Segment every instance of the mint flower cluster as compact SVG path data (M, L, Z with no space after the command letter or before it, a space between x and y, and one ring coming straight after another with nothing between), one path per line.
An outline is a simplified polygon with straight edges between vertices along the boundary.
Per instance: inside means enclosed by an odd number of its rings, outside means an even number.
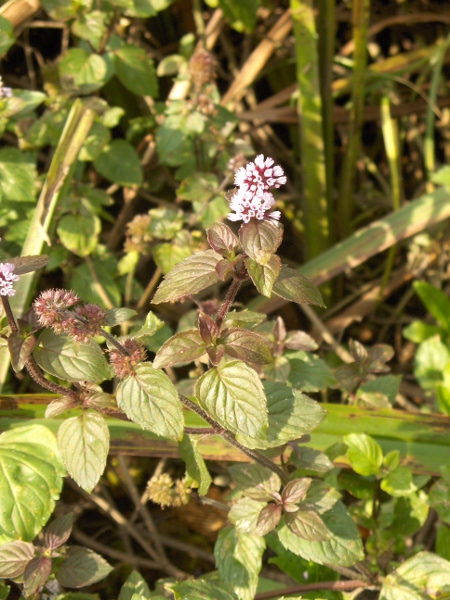
M282 168L274 165L274 161L271 157L265 158L262 154L257 156L254 162L250 162L244 167L239 168L235 175L234 183L239 188L230 200L230 208L235 212L227 214L230 221L242 221L247 224L253 217L259 220L268 219L277 222L282 214L278 211L269 212L275 204L275 198L269 190L273 188L278 188L286 183L287 179Z
M0 263L0 296L14 296L15 292L13 288L13 283L18 282L20 278L18 274L14 274L14 264L10 263Z

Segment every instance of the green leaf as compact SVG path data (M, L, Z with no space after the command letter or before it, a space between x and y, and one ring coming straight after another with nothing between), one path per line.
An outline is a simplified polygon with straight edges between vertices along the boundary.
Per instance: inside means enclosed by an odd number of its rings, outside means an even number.
M30 155L21 151L16 148L2 148L0 151L0 198L2 202L11 201L17 201L32 202L35 197L35 187L37 179L37 174L35 164Z
M7 262L14 264L14 273L19 275L35 271L44 267L49 263L49 257L45 255L40 256L32 256L14 257L8 260Z
M427 518L429 511L428 496L424 491L420 490L416 492L411 493L407 496L397 498L394 509L394 518L389 527L390 531L395 535L405 537L415 534L424 524Z
M190 248L190 244L179 245L176 241L173 241L168 243L158 244L153 248L153 259L158 267L160 268L163 274L167 274L169 272L179 263L193 254L194 248Z
M347 456L354 471L361 475L367 476L372 475L379 475L383 461L383 453L379 444L371 437L365 434L350 434L344 437L344 441L349 448L347 454Z
M223 366L212 368L200 377L195 387L195 394L201 407L205 409L211 417L224 427L236 434L264 439L268 425L267 408L267 403L261 382L256 372L243 362L239 361L231 361Z
M22 575L27 565L35 555L35 549L32 543L20 541L15 541L4 544L0 546L0 578L14 578Z
M186 465L186 473L187 485L193 485L198 488L198 494L202 496L206 495L211 484L212 480L206 465L200 453L197 448L198 441L185 433L181 442L179 442L178 446L181 458L183 459Z
M79 154L78 159L82 161L94 161L100 154L107 143L110 142L111 136L109 129L102 124L101 122L95 121L91 127Z
M0 542L20 538L25 541L33 540L48 520L53 511L62 487L62 477L65 473L59 454L55 437L45 426L32 424L5 432L0 435L0 495L1 499L0 524Z
M115 279L116 269L116 262L109 257L91 258L89 266L85 261L74 269L73 275L70 280L70 288L74 290L85 302L89 302L109 308L110 304L117 306L121 305L121 293L118 284ZM110 301L105 305L104 293ZM93 270L95 273L95 279L92 275Z
M83 411L81 415L64 420L58 430L58 443L64 463L69 473L79 486L89 493L94 489L105 469L109 448L109 430L102 415L92 411Z
M33 353L35 360L43 370L63 380L76 382L87 381L97 383L111 378L111 369L100 347L92 340L78 344L69 335L57 335L50 330L45 330L38 339L38 344Z
M343 504L339 501L328 511L322 514L322 519L332 535L328 540L321 542L302 539L297 536L284 524L278 529L279 538L284 547L294 553L306 559L322 565L350 566L362 559L364 555L362 545L356 525L348 514Z
M245 496L254 500L268 502L274 500L274 495L279 492L281 485L281 481L278 475L266 467L256 464L245 464L228 467L238 491L239 489Z
M118 324L122 323L132 318L138 314L134 309L124 307L119 308L114 308L107 311L105 320L105 324L109 326L114 326Z
M266 502L259 501L246 497L239 500L231 506L231 508L228 514L228 518L236 527L240 532L252 534L256 530L258 518L263 508L267 506Z
M276 281L273 287L273 293L287 300L298 303L313 304L321 307L325 307L321 293L310 281L296 270L290 267L283 265Z
M99 218L95 215L66 214L58 221L57 232L63 246L76 255L83 257L87 256L92 253L97 245L99 236L101 229L101 223Z
M368 393L378 393L385 396L391 405L394 403L399 390L402 377L399 375L388 375L384 376L380 376L373 380L364 383L358 390L358 397L361 392Z
M425 323L421 321L415 321L403 329L402 333L405 338L415 343L419 344L427 339L437 335L441 335L443 331L441 327L436 325L432 325Z
M450 301L446 294L441 290L426 282L414 281L413 287L430 314L434 317L445 331L450 332Z
M450 560L450 529L447 527L438 527L437 532L435 550L438 555L447 560Z
M145 50L134 45L125 45L114 52L114 60L116 75L124 86L130 91L139 96L147 96L156 97L158 94L158 83L153 62L148 56Z
M0 57L4 57L3 56L15 42L14 30L12 24L6 17L0 16Z
M256 365L262 365L271 363L273 359L271 352L269 348L262 337L255 333L245 329L233 328L226 331L220 339L225 348L225 353L229 356Z
M135 367L135 376L129 377L120 382L117 388L117 401L119 406L131 420L139 425L144 429L149 430L160 436L178 440L182 439L184 428L184 421L182 407L176 390L172 383L165 373L155 368L149 363L141 363Z
M80 15L72 25L72 33L80 38L88 41L95 50L99 50L99 47L103 39L107 29L106 25L106 21L108 17L106 13L98 10L93 10L88 13Z
M192 329L174 335L160 348L156 354L153 364L155 368L163 368L175 365L185 364L189 363L205 354L205 345L198 331Z
M435 388L444 381L443 372L446 366L450 361L450 352L447 346L443 344L440 338L436 336L421 343L416 352L414 359L414 374L423 388L427 390Z
M134 147L126 140L116 139L106 146L94 161L94 166L99 173L108 180L117 184L129 187L142 185L142 169L139 157Z
M447 597L450 592L450 562L436 555L429 552L420 552L407 560L385 578L380 594L380 600L415 600L434 599Z
M450 487L449 483L442 479L440 479L434 483L429 492L429 502L431 507L434 508L442 520L447 523L450 523Z
M281 267L281 259L276 255L271 255L263 266L250 258L245 259L245 263L248 273L259 293L270 298L272 293L272 289L280 273Z
M247 32L252 32L255 26L256 20L256 14L259 7L259 0L246 0L245 2L241 2L233 0L218 0L218 4L223 11L226 18L231 21L232 25L237 31L241 32L245 30Z
M112 74L105 59L100 55L91 53L81 48L71 48L65 52L62 59L59 64L59 72L61 79L67 81L67 87L74 85L79 89L81 93L91 93L101 88L108 80Z
M381 489L394 497L403 497L417 490L417 488L414 484L411 470L408 467L401 466L389 472L382 480L380 484Z
M201 173L201 172L189 177L188 177L182 181L177 191L177 196L182 199L202 204L208 202L212 197L216 195L219 183L215 175L208 173ZM228 227L226 225L219 223L218 226Z
M198 252L179 263L166 275L163 281L160 285L152 301L153 304L178 300L188 295L194 294L219 281L215 268L216 264L221 260L221 256L211 249L206 251Z
M294 512L287 512L285 515L285 521L290 530L297 536L303 539L313 542L323 542L329 539L332 535L330 531L316 511L309 507L305 506L300 506L298 510Z
M267 220L257 221L252 221L242 225L239 231L239 238L244 251L251 259L264 266L269 260L271 255L274 254L280 245L283 237L283 229L280 223L278 225Z
M321 359L316 356L303 351L290 351L285 353L285 357L288 359L291 369L286 382L293 387L301 390L305 392L317 392L332 386L336 383L335 379L328 365Z
M113 569L102 557L91 550L86 548L75 546L71 546L67 550L64 558L56 572L56 578L61 586L75 588L84 587L95 583L105 578Z
M132 571L126 580L121 589L119 593L118 600L132 600L132 596L135 594L138 594L146 600L150 600L151 596L150 590L144 578L136 571Z
M179 582L171 587L171 592L173 592L175 600L236 600L235 595L228 592L214 583L200 579Z
M220 531L214 550L218 570L227 588L232 590L240 600L254 600L258 581L258 577L262 564L262 557L265 547L264 538L239 532L233 527L227 527Z

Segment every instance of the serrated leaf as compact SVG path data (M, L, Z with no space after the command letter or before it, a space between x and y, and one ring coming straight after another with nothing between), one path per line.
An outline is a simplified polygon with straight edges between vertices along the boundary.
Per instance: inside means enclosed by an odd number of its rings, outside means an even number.
M290 366L290 372L286 382L294 387L305 392L316 392L334 385L336 381L329 367L323 360L316 356L303 351L288 351L285 355L289 362Z
M237 238L228 226L223 223L217 222L207 229L207 235L208 241L213 250L224 256L235 251L237 248L239 243Z
M293 331L289 332L284 340L284 344L285 348L295 350L312 351L316 350L318 346L315 340L309 335L302 331Z
M228 467L236 486L245 496L254 500L267 502L274 500L274 495L279 492L281 485L281 481L278 475L268 468L258 464L252 464L248 465L239 465Z
M105 468L109 449L109 430L102 415L92 411L84 411L81 415L67 419L61 424L58 433L58 443L64 463L71 477L86 491L90 493L98 482Z
M219 536L215 545L214 552L219 572L227 587L232 590L240 600L254 600L258 579L258 575L262 565L262 557L265 547L264 538L258 536L240 533L233 527L227 527L219 532Z
M313 304L321 307L325 307L321 293L309 280L293 268L283 265L280 270L279 275L273 287L273 293L287 300L298 303Z
M236 527L241 533L260 533L255 531L257 524L258 518L262 509L266 506L266 502L262 502L245 497L241 499L230 507L231 508L228 514L228 518Z
M121 589L119 593L118 600L132 600L133 594L139 594L143 599L149 600L152 596L149 588L144 578L136 571L132 571L126 580Z
M341 496L337 489L328 485L324 482L319 480L313 480L304 500L304 504L313 507L318 514L322 514L330 510L340 500Z
M156 97L158 94L158 83L153 62L144 49L134 45L125 45L114 52L114 62L116 74L120 81L125 87L136 95Z
M361 475L367 476L372 475L379 475L383 461L383 453L381 448L377 441L365 434L350 434L344 437L344 441L349 448L347 456L354 471Z
M108 180L123 186L140 186L142 183L142 169L138 155L134 147L125 140L117 139L105 146L101 154L95 159L94 164L96 170Z
M182 406L175 388L166 374L155 368L149 363L141 363L135 367L135 376L128 377L119 383L116 396L119 407L124 411L131 420L139 425L144 429L149 430L160 436L178 440L182 438L184 430L184 422Z
M276 224L266 220L257 221L251 220L250 222L242 225L239 231L239 238L243 249L246 254L255 261L262 265L266 264L269 260L270 256L274 254L280 245L283 237L283 229L281 224Z
M272 353L262 337L256 333L245 329L233 328L226 331L220 339L224 346L227 355L242 361L257 365L262 365L271 363L273 359Z
M79 88L82 93L90 93L102 87L112 75L112 71L108 68L108 64L103 57L98 54L91 53L81 48L71 48L65 52L62 59L59 64L59 73L62 80L66 80L68 88L74 85Z
M285 515L285 521L290 530L297 536L305 540L313 542L323 542L329 539L332 534L316 511L306 506L300 506L298 510L294 512L287 512Z
M11 358L11 364L15 372L21 372L33 349L35 344L35 337L33 336L24 337L24 335L18 331L12 331L7 340L9 350Z
M175 600L236 600L235 596L213 582L200 579L195 579L178 583L171 587L171 592L173 592Z
M23 575L24 591L27 596L31 596L40 588L45 584L51 573L52 562L50 558L46 556L37 556L31 560L26 567Z
M65 473L59 454L55 436L45 426L32 424L2 433L0 437L0 495L1 499L0 522L0 542L20 538L25 541L32 540L40 531L52 513L62 487L62 477Z
M312 483L312 478L298 478L288 482L286 486L284 487L282 495L283 502L287 502L291 504L295 504L304 499L305 496Z
M86 548L76 546L72 546L67 549L66 554L56 573L56 579L63 587L78 588L88 586L102 580L112 571L112 567L99 555L91 550Z
M281 267L281 259L276 255L271 255L263 266L251 258L245 259L245 263L248 273L259 293L270 298L272 293L272 289L280 273Z
M176 365L187 364L201 357L205 352L205 345L197 330L188 330L180 333L176 334L166 341L156 354L153 364L155 368L163 368Z
M44 544L47 549L56 549L65 543L70 536L73 524L73 513L67 513L67 514L57 518L46 528L44 536Z
M254 370L241 361L231 361L224 366L212 368L200 377L195 387L195 393L200 405L207 411L209 415L221 425L236 434L242 434L246 436L254 436L264 439L268 425L267 410L267 402L260 379Z
M281 505L271 502L262 508L258 516L254 533L261 536L265 535L271 531L279 524L282 514L283 510Z
M45 330L39 337L37 347L33 350L33 355L36 361L43 370L63 380L78 382L87 381L97 383L111 378L111 370L101 349L93 340L81 343L75 342L70 336L54 334L51 330Z
M228 313L227 318L225 322L226 326L231 327L238 327L251 328L261 324L267 319L267 315L245 309L240 311L233 310Z
M215 268L216 264L221 260L221 256L211 249L206 251L198 252L179 263L166 275L163 281L160 285L152 301L153 304L178 300L188 295L194 294L219 281Z
M324 453L305 446L297 446L294 450L295 453L291 459L298 469L313 471L320 473L324 473L332 469L334 466L326 454Z
M212 480L207 467L200 453L197 448L197 440L193 439L189 435L185 433L182 440L179 442L178 446L181 458L183 459L186 465L186 473L187 485L192 485L198 489L198 494L202 496L206 495L211 484Z
M35 549L32 543L20 541L15 541L4 544L0 546L0 578L14 578L20 576L24 571L27 564L31 561L35 554Z
M60 219L57 226L57 232L61 242L65 248L78 256L83 257L87 256L93 252L97 245L98 241L98 237L101 230L101 223L99 218L95 215L66 214Z
M450 562L430 552L420 552L405 561L385 578L380 594L380 600L432 600L442 597L447 597L450 592Z
M331 510L323 513L322 518L331 535L330 539L322 542L305 540L298 537L284 523L278 531L279 538L285 548L307 560L323 565L351 566L363 558L363 549L357 528L341 502L337 502Z

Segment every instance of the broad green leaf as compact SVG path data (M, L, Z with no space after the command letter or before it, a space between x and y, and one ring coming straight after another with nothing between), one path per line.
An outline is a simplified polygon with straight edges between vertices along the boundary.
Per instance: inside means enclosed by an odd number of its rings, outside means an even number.
M236 434L264 439L268 425L267 408L267 402L261 382L256 372L243 362L239 361L231 361L223 366L212 368L200 377L195 387L195 393L201 407L205 409L211 417L224 427Z
M4 99L4 105L3 109L0 109L0 117L9 117L13 116L23 118L30 115L34 110L46 100L47 96L45 93L36 91L15 89L13 97Z
M57 232L63 246L73 253L81 257L85 257L92 253L98 243L98 239L101 229L101 223L99 217L94 215L66 214L58 221Z
M94 489L105 469L109 448L109 430L102 415L92 411L83 411L81 415L64 420L58 430L58 443L64 463L69 473L79 486L89 493Z
M92 340L80 344L67 335L57 335L51 330L46 330L39 336L38 344L33 353L35 360L43 370L63 380L78 382L87 381L97 383L111 378L111 369L99 345Z
M116 139L106 146L94 161L94 166L99 173L109 181L125 186L140 186L142 183L142 169L139 157L134 147L128 141L121 139Z
M441 290L426 282L418 281L414 281L413 287L430 314L434 317L444 330L448 332L450 331L450 301L446 294Z
M107 13L97 10L93 10L88 13L80 15L74 22L72 25L72 33L80 38L88 41L96 51L98 50L101 43L106 32Z
M37 174L34 160L31 155L15 148L8 147L0 149L0 198L1 202L16 201L32 202L35 197L35 187L37 179Z
M196 173L196 174L183 180L180 185L177 191L177 196L182 199L200 203L207 203L212 197L216 195L219 183L215 175L208 173ZM226 227L226 226L220 223L219 226Z
M415 534L424 524L428 516L429 510L428 496L422 489L406 496L397 498L394 509L394 518L389 527L390 531L396 535L405 537Z
M199 203L194 202L193 208L197 215L199 221L204 229L205 229L225 218L229 211L229 205L223 196L215 196L212 200L199 207Z
M225 353L229 356L245 362L257 365L262 365L271 363L273 358L270 350L263 338L256 333L245 329L233 328L226 331L220 340L225 348Z
M134 45L125 45L114 52L114 60L116 75L124 86L130 91L139 96L147 96L156 97L158 94L158 83L153 62L149 57L144 49Z
M218 4L223 11L226 17L237 31L241 32L245 31L248 32L252 32L255 26L256 20L256 14L259 7L259 0L246 0L246 2L242 2L226 0L218 0Z
M415 321L403 329L402 333L405 338L415 343L419 344L427 339L437 335L440 335L444 332L440 326L428 324L421 321Z
M325 473L332 469L334 466L328 456L324 453L305 446L300 446L292 457L292 459L296 467L303 470L314 471L318 473Z
M383 461L383 452L378 442L371 437L365 434L350 434L344 437L344 441L349 448L347 452L347 456L354 471L361 475L367 476L372 475L379 475Z
M111 136L109 129L106 127L101 122L95 121L92 126L80 151L78 159L82 161L94 161L102 151L106 144L110 142Z
M447 560L450 560L450 529L447 527L438 527L437 532L435 548L436 553L441 557Z
M387 375L385 376L380 376L373 380L366 382L358 389L358 396L361 392L368 393L380 393L387 397L388 401L393 404L398 393L402 377L399 375Z
M288 359L290 366L290 372L286 382L294 388L307 392L316 392L327 388L335 384L336 381L328 365L321 359L316 356L304 351L288 351L284 356Z
M296 512L289 512L285 514L285 521L290 530L297 536L305 540L313 542L323 542L331 538L332 534L316 511L309 507L301 505Z
M82 547L72 546L68 548L63 560L60 564L56 572L56 578L61 586L75 588L84 587L95 583L105 578L113 569L101 556L89 549Z
M207 467L197 447L198 440L192 438L187 434L185 433L182 440L179 442L178 446L181 458L183 459L186 465L186 473L187 485L193 484L198 490L198 494L202 496L206 495L211 484L212 480Z
M241 532L250 534L254 533L257 525L258 518L262 509L268 504L246 497L241 499L231 506L231 508L228 514L228 518L236 527Z
M108 258L92 258L89 265L84 262L75 268L72 276L70 280L70 288L74 290L85 302L89 302L103 306L108 309L110 305L120 306L122 297L116 278L116 262ZM108 297L109 301L105 306L104 293ZM91 271L95 271L95 279L93 276Z
M172 127L166 124L159 128L156 135L156 144L158 156L161 163L173 167L183 164L188 157L192 156L193 150L192 140L179 128Z
M205 345L198 331L192 329L176 334L169 339L158 351L153 362L154 368L162 368L176 365L189 363L201 357L205 352Z
M447 523L450 523L450 487L449 483L442 479L440 479L434 483L429 492L429 502L431 507L434 508L442 520Z
M320 480L314 479L311 484L304 500L304 504L313 508L317 513L322 515L332 509L336 503L341 498L341 494L333 487Z
M230 311L227 316L225 324L230 327L241 327L250 329L257 326L264 322L267 318L267 316L263 314L245 309L240 311L234 310Z
M105 59L100 55L91 53L81 48L71 48L65 52L62 59L59 64L59 73L62 80L66 80L68 88L74 85L79 88L82 93L90 93L99 89L105 84L112 74Z
M245 496L254 500L268 502L274 500L274 494L279 492L281 485L281 481L278 475L268 468L258 464L246 464L228 467L237 489L241 491Z
M414 484L411 470L407 467L399 466L399 467L389 472L381 481L380 486L382 490L395 497L403 497L417 490L417 488Z
M196 579L177 583L171 587L171 591L174 595L174 600L236 600L235 596L213 582L200 579Z
M214 550L218 570L228 589L232 589L240 600L253 600L255 596L259 573L262 565L262 557L265 547L264 538L239 532L233 527L228 527L220 531Z
M178 300L182 297L196 293L219 281L215 268L216 264L221 260L221 256L212 250L206 250L194 254L176 265L165 277L163 281L160 285L152 301L153 304Z
M148 586L144 578L136 571L132 571L126 580L121 589L119 593L118 600L132 600L133 594L138 594L142 597L148 600L152 597Z
M427 390L435 388L444 381L443 372L444 368L450 361L450 350L443 343L439 337L435 336L421 343L416 352L414 359L414 374L423 388Z
M311 304L323 307L325 306L320 291L305 277L299 273L296 269L283 265L276 281L273 287L273 293L287 300L299 303Z
M380 594L380 600L431 600L446 597L450 594L450 562L430 552L420 552L405 561L385 578Z
M55 436L45 427L41 425L32 424L5 432L0 435L0 495L1 499L0 522L0 543L14 539L30 541L39 533L51 515L62 488L62 477L65 473L59 454Z
M328 540L321 542L304 540L298 537L284 524L278 529L279 538L285 548L306 559L324 565L350 566L362 559L364 555L362 545L356 525L348 514L342 502L338 502L329 510L321 515L326 527L330 530L331 536Z
M4 16L0 16L0 57L4 57L3 56L15 42L14 30L12 25L10 21L6 18Z
M242 225L239 231L239 238L244 251L251 259L264 266L269 260L271 255L274 254L280 245L283 237L283 229L280 223L279 225L266 220L260 221L252 221Z
M281 259L276 255L271 255L263 266L250 258L245 259L245 263L248 273L259 293L270 298L272 293L272 289L279 275L281 267Z
M163 274L167 274L179 263L193 254L195 248L191 248L189 244L180 245L173 241L171 242L156 245L153 250L153 259L158 267L160 268Z
M184 422L182 406L175 388L166 374L155 368L149 363L141 363L135 367L135 376L129 377L120 382L117 388L117 401L119 406L131 420L139 425L144 429L149 430L160 436L181 440L184 429Z
M24 571L27 564L35 556L35 549L32 543L20 541L15 541L4 544L0 546L0 578L14 578L20 576Z
M57 21L60 20L64 21L76 17L77 11L84 7L88 9L92 5L92 0L84 0L75 5L73 2L66 0L41 0L42 7L49 15L53 19Z
M150 221L147 227L146 233L154 239L171 240L175 238L176 234L182 231L184 224L184 217L182 211L169 208L160 208L156 209L151 209L148 213L150 217Z
M118 324L122 323L134 317L138 314L134 309L123 307L120 308L115 308L108 310L106 316L105 320L105 324L109 326L114 326Z

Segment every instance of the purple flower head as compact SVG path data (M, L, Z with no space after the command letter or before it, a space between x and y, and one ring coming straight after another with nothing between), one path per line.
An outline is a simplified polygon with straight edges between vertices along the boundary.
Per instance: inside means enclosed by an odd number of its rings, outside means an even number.
M15 294L15 290L13 288L13 283L19 281L20 278L19 275L14 274L14 264L10 263L0 263L0 296L12 296Z
M230 200L230 207L235 213L228 213L228 219L232 221L242 221L247 224L251 218L255 218L259 220L266 218L276 221L280 219L281 213L278 211L269 212L276 202L270 190L272 188L277 188L286 183L287 179L281 166L273 166L275 161L271 158L266 158L262 155L258 155L254 162L250 162L244 167L240 167L235 175L235 184L239 188Z

